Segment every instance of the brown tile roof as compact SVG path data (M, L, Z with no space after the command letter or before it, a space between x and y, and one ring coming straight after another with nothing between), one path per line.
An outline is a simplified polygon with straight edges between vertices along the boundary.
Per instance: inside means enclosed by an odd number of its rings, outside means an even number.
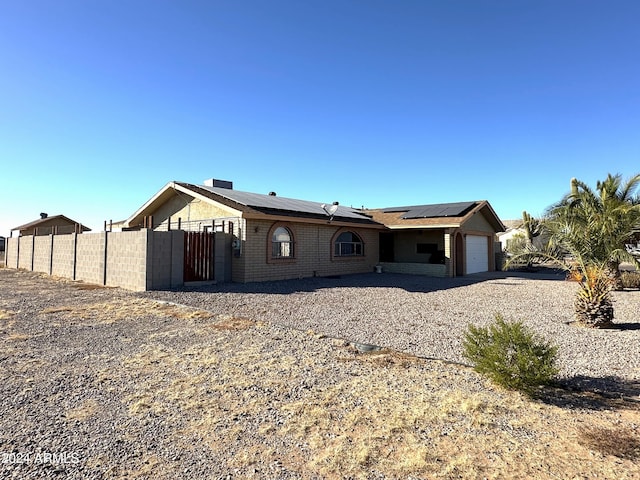
M90 231L91 229L63 215L55 215L53 216L49 216L42 218L36 220L14 228L13 227L12 231L21 230L19 231L26 230L46 225L51 223L55 223L59 225L61 223L70 225L74 225L76 224L80 225L83 231Z

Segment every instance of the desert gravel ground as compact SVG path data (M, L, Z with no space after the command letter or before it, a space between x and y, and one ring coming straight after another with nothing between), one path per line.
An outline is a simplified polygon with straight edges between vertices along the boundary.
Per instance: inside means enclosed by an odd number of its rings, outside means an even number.
M217 285L182 291L134 293L115 288L104 288L23 271L0 268L0 478L280 479L511 478L640 478L640 331L637 319L640 291L615 292L617 330L591 331L571 324L571 296L576 286L556 275L486 274L456 280L372 274L248 285ZM485 324L497 313L522 321L561 348L562 384L535 401L495 387L460 362L460 335L467 323ZM385 348L363 353L353 343L374 344Z
M313 330L328 336L387 347L424 357L463 363L461 343L462 333L468 324L484 325L494 321L496 313L508 320L521 320L541 337L558 345L563 378L575 382L596 384L611 380L609 388L615 388L616 378L640 382L640 291L613 292L616 330L596 330L573 326L573 296L578 284L565 281L565 273L542 269L539 273L495 272L451 279L391 274L366 274L345 276L341 278L310 278L290 281L219 285L172 292L148 292L149 297L188 305L220 314L224 313L284 325L302 330Z

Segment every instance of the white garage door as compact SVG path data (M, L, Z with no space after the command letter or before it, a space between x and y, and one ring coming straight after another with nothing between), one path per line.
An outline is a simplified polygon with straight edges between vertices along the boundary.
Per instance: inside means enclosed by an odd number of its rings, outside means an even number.
M466 235L466 274L469 274L488 271L489 260L488 255L488 237L482 236Z

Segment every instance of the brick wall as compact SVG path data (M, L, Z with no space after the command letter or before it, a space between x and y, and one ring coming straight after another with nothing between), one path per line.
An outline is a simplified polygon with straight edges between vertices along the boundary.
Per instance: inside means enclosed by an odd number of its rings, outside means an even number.
M279 225L289 228L294 237L294 259L276 259L269 261L270 235L275 222L247 220L246 229L246 238L243 243L241 257L235 261L233 271L233 282L248 282L300 278L316 276L340 275L356 273L372 272L377 261L379 252L378 230L354 227L348 227L363 239L365 256L361 257L341 258L332 258L332 238L343 227L333 224L309 224L290 222L286 223L278 222Z

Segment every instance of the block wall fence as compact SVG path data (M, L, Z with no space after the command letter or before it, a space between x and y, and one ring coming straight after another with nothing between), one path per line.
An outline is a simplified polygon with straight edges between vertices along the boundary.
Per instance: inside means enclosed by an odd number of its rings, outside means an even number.
M119 287L136 291L141 291L176 287L183 284L184 233L180 231L161 232L145 229L137 231L50 235L7 238L5 264L7 268L23 269L101 285Z

